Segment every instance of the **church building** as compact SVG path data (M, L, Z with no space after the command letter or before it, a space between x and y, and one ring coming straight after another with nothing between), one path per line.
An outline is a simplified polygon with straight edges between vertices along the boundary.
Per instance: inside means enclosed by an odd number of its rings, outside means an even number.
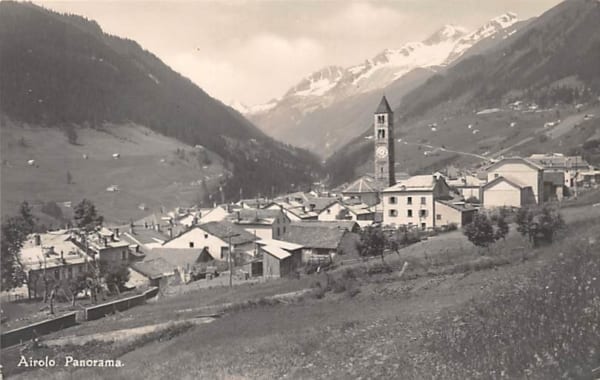
M385 96L384 95L374 115L374 176L377 182L381 184L382 189L392 186L396 183L395 178L395 161L393 112Z

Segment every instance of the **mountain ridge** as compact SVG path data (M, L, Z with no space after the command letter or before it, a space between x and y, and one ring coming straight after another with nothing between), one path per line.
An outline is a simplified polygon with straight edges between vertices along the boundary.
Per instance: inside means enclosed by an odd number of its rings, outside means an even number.
M351 139L342 135L334 135L333 131L341 129L336 115L329 115L333 125L328 125L327 118L319 116L325 123L320 134L303 133L304 129L313 132L317 127L306 122L311 115L328 113L327 108L331 108L354 97L362 97L371 92L388 93L387 88L393 85L394 90L401 87L395 81L401 81L403 76L417 69L426 69L433 72L458 60L466 54L469 48L486 39L497 35L499 39L506 37L511 26L519 22L515 14L510 12L494 18L472 32L468 32L464 28L449 24L441 27L421 42L407 42L397 49L385 49L361 63L349 67L329 66L312 73L293 86L278 100L269 102L269 106L244 107L245 115L268 134L278 139L313 151L322 156L326 156ZM361 132L352 128L349 134ZM328 140L327 133L334 137Z

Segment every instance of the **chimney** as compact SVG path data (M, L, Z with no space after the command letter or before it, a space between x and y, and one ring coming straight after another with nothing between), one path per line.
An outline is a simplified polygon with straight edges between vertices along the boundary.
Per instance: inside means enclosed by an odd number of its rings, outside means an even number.
M238 222L242 221L241 220L241 218L240 211L236 211L236 217Z
M198 221L199 221L197 216L195 216L192 221L192 225L198 225Z
M119 228L115 228L115 237L118 238L120 237L120 232Z
M173 237L173 229L174 228L170 227L168 229L168 235L171 240Z
M41 236L39 234L35 234L34 237L34 242L35 246L40 246L41 244Z
M108 247L108 241L107 237L103 237L103 239L104 247Z
M157 223L156 226L156 231L160 232L161 231L161 227L160 224Z
M60 256L62 262L64 259L64 254L62 250L61 249Z

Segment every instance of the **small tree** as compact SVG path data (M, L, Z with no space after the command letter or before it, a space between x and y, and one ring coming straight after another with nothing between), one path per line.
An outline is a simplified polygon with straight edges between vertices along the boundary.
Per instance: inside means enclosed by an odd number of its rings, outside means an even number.
M118 294L125 289L125 285L129 279L129 269L124 265L115 266L113 265L101 264L101 274L105 281L106 285L109 290L114 290Z
M363 230L361 234L360 239L357 243L357 247L359 254L363 257L377 256L379 255L384 262L384 250L386 246L386 238L381 227L377 227L369 226Z
M102 225L103 217L98 214L94 204L90 201L84 198L80 203L75 206L74 211L74 218L75 226L85 231L86 232L90 232L94 230L98 227Z
M486 215L482 213L478 213L474 217L472 222L464 226L463 232L470 242L479 247L488 247L500 238L503 238L508 232L508 224L500 226L495 227L491 219ZM502 220L504 224L506 223L503 217L498 219Z
M9 290L21 286L25 281L26 277L20 262L20 252L24 243L35 228L35 221L30 208L27 202L23 202L20 207L18 215L9 218L1 225L0 253L1 261L0 265L1 273L0 281L1 285L1 290Z
M543 243L552 243L557 232L565 226L565 222L558 211L548 206L540 208L523 208L518 211L516 221L518 226L517 229L523 236L527 236L531 244L536 247Z

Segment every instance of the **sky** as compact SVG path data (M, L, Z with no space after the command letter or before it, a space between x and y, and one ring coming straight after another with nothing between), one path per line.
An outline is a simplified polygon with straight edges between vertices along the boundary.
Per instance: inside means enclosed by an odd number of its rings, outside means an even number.
M137 41L141 46L155 54L167 64L196 83L212 96L227 104L237 101L249 106L263 103L282 96L288 89L313 72L330 65L348 66L360 63L386 48L397 48L406 42L421 41L445 24L459 25L471 30L508 11L516 13L521 20L537 16L560 2L559 0L448 0L334 1L298 0L260 1L254 0L190 1L182 0L160 1L90 1L86 0L66 1L33 1L37 4L56 11L77 14L97 21L105 32Z

